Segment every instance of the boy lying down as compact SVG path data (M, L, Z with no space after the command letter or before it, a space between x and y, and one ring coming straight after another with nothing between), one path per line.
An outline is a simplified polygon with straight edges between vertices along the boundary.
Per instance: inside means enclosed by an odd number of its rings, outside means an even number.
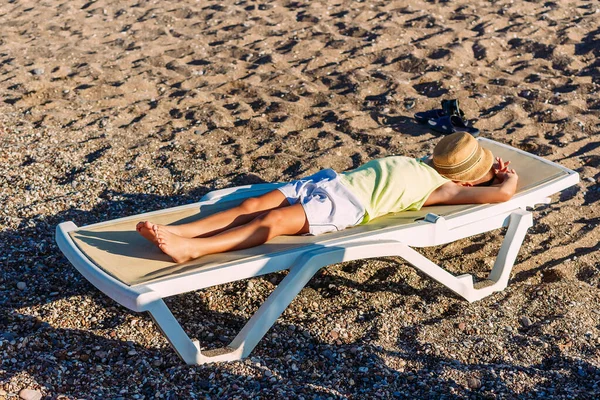
M211 254L243 249L260 245L280 235L320 234L362 224L383 215L408 210L418 210L424 206L447 204L478 204L508 201L516 192L518 177L515 170L506 168L510 163L494 157L490 151L480 146L478 141L468 133L458 132L445 137L437 144L431 157L418 159L401 156L391 156L373 160L353 170L337 174L333 169L322 170L315 174L289 183L264 195L247 199L237 206L189 223L178 225L160 225L147 221L139 222L136 227L140 234L154 243L176 262L180 263Z

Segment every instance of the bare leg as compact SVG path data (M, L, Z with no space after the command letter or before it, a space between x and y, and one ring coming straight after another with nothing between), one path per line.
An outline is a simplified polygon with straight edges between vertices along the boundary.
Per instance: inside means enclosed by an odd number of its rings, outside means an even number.
M261 196L244 200L240 205L189 223L178 225L170 225L166 226L162 225L154 224L148 221L139 222L136 227L139 233L147 239L156 243L156 236L153 226L158 226L163 230L186 238L203 237L211 236L237 226L242 225L247 223L266 211L281 207L289 206L289 203L284 195L278 190L274 190Z
M176 235L159 226L155 228L158 245L163 252L172 257L175 262L179 263L188 261L205 255L243 249L260 245L277 236L284 235L296 235L308 232L309 225L303 209L299 203L294 205L267 211L246 224L229 229L213 236L202 238L187 238Z

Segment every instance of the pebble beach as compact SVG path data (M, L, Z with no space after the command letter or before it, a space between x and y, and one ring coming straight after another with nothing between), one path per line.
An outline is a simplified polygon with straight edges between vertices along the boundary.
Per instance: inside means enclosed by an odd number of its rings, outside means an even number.
M0 2L0 399L597 399L600 392L600 3L590 0L538 1L377 1L227 0L223 1L9 0ZM57 224L69 220L80 226L195 202L212 190L249 184L292 180L329 167L341 172L387 155L423 156L429 154L442 135L414 122L413 113L439 107L441 99L458 99L467 119L487 137L556 162L579 173L580 182L533 209L534 222L520 250L507 289L471 304L395 256L335 264L321 270L300 293L246 360L189 367L181 361L148 315L130 312L88 283L59 251L53 235ZM188 334L208 350L227 345L287 273L283 271L168 298L167 303ZM498 252L506 229L500 229L440 246L417 250L456 275L467 273L484 280Z

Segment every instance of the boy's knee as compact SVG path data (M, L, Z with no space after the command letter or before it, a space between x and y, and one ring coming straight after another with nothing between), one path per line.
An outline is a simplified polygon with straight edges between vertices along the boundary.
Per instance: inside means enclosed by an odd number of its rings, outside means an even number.
M277 227L281 222L284 218L284 214L281 210L275 209L276 210L271 210L262 214L259 218L262 224L272 227Z
M258 211L260 206L260 200L257 198L251 197L253 198L248 198L243 201L240 205L240 208L242 208L244 212L248 213L252 213Z
M308 223L301 208L293 209L289 207L281 209L274 209L262 214L255 220L257 224L268 232L269 240L274 237L282 235L294 235L308 232Z
M268 232L268 240L280 235L290 234L288 225L286 223L285 217L285 213L281 210L276 209L267 212L263 214L259 217L260 221L260 225Z

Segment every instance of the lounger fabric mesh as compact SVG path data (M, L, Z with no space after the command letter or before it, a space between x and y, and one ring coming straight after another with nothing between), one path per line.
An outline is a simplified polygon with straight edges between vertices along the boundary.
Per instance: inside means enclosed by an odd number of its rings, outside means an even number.
M155 246L140 236L135 229L136 223L146 219L144 214L80 228L70 233L75 244L90 260L107 273L127 285L136 285L204 269L209 269L225 263L249 261L254 258L302 247L317 243L322 244L340 237L371 231L393 226L399 229L408 228L429 213L447 217L461 214L487 205L427 206L419 211L404 212L375 219L368 224L343 231L317 236L301 236L279 237L266 244L250 249L208 256L182 264L176 264ZM541 185L562 177L567 174L562 168L505 147L486 142L484 146L488 147L495 155L511 161L510 167L516 169L519 176L518 195L529 191ZM156 223L163 224L181 223L205 216L233 206L241 200L237 200L173 210L168 209L146 218Z

